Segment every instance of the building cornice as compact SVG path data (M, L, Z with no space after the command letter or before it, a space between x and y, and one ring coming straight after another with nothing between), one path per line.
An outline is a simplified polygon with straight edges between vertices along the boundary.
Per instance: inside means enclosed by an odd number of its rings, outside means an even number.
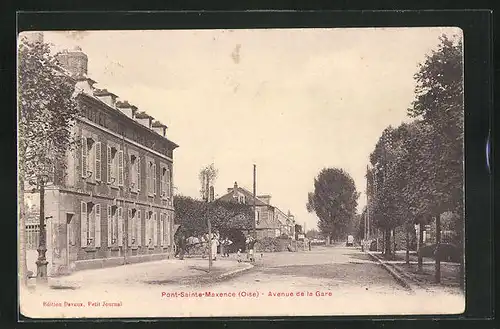
M120 139L122 139L126 142L144 150L151 153L156 155L163 159L173 162L173 159L159 152L145 146L119 134L114 132L107 128L101 126L83 117L77 117L77 120L93 127L114 136Z
M102 101L93 96L81 92L78 96L92 102L108 112L119 117L120 119L125 121L130 124L134 125L147 133L152 134L156 137L160 137L169 144L174 149L180 146L167 138L162 136L153 130L149 129L141 124L135 120L129 117L124 114L119 110L110 106ZM135 106L133 107L137 110Z

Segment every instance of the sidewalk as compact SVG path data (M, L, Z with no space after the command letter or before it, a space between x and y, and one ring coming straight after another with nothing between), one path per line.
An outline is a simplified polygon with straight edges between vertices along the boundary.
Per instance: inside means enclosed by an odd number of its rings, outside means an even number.
M458 263L441 262L441 283L439 284L435 282L435 261L424 261L422 272L418 271L418 258L414 255L410 255L410 263L407 265L404 259L404 255L398 254L396 256L396 260L387 260L383 258L381 252L367 252L373 257L379 260L383 265L391 268L395 273L395 275L400 277L399 279L403 281L413 289L422 289L434 291L444 291L455 294L461 293L459 281L459 275L460 267ZM403 257L401 261L401 256Z
M239 263L234 260L219 259L213 262L212 270L208 274L208 259L186 259L182 260L174 259L167 259L158 261L123 265L115 267L77 271L67 276L49 278L49 287L53 289L76 289L100 286L106 286L115 288L136 286L153 285L184 285L199 284L216 281L242 272L251 269L254 265L247 263ZM29 285L31 286L36 285L35 279L31 279Z

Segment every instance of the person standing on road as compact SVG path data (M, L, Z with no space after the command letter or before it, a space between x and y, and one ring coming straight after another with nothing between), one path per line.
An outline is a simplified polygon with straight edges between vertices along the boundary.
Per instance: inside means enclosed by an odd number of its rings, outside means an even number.
M226 237L224 241L225 248L224 249L224 253L225 251L224 255L225 257L229 257L229 246L232 245L233 242Z
M217 246L219 245L219 241L218 234L216 233L212 233L211 241L210 242L211 246L211 250L210 257L212 257L212 260L216 260L217 250Z
M186 239L184 234L182 233L181 233L178 238L177 244L178 248L177 252L179 259L179 260L183 260L186 246Z
M248 258L250 262L254 262L255 261L254 254L254 247L256 242L257 242L253 237L249 236L248 236L246 240L247 256L247 260Z

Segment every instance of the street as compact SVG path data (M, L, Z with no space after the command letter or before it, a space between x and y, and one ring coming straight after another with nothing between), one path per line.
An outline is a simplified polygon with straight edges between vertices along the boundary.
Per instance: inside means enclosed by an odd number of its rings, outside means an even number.
M192 265L183 270L182 261L170 260L177 267L175 276L169 275L163 266L145 263L116 268L86 271L72 275L73 279L80 277L83 286L64 289L37 290L26 296L27 313L35 312L39 315L47 315L72 317L76 316L157 317L201 316L268 316L355 315L461 313L465 301L462 295L421 291L410 292L402 287L380 264L358 249L339 245L334 247L318 246L309 251L257 254L257 260L254 268L222 280L200 280L200 276L187 276L188 272L202 266L206 260L188 260ZM81 303L79 307L72 305L39 307L48 301L58 303ZM235 265L235 259L213 262L224 266Z

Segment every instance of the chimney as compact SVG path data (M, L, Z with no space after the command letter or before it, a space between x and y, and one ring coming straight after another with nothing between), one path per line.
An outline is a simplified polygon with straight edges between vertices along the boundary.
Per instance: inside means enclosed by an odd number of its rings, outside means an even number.
M158 121L155 120L152 124L152 128L155 132L164 137L166 136L166 130L167 126L164 125Z
M137 107L133 105L128 103L128 101L120 101L116 102L116 107L124 114L130 118L132 118L133 119L137 110Z
M256 197L264 202L264 203L269 204L270 204L271 195L261 195L259 196Z
M31 31L28 31L20 33L20 40L23 42L34 44L35 43L43 43L43 33L41 32Z
M56 58L60 65L74 76L86 76L87 74L88 58L86 54L82 52L81 47L76 47L72 50L65 50L57 54Z
M94 96L95 96L108 105L113 108L115 107L116 100L117 96L114 94L110 92L105 89L98 89L94 91Z
M238 193L238 186L237 182L234 182L233 193L233 197L237 197Z
M135 119L137 122L150 129L152 128L152 120L153 118L144 112L137 112L135 115Z
M93 85L97 82L87 77L82 75L83 76L79 76L75 77L76 81L75 90L79 90L86 94L93 95L93 91L94 89Z

